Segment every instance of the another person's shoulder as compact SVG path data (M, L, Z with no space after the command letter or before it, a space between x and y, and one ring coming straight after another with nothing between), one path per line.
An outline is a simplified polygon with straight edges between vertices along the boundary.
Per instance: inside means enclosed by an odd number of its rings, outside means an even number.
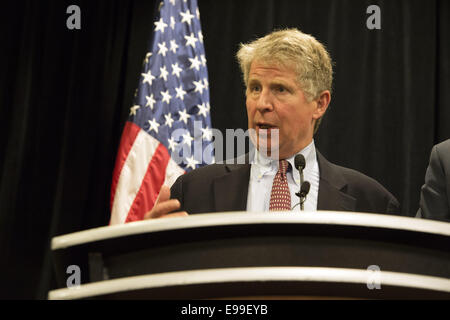
M436 153L436 155L440 158L450 158L450 139L448 139L444 141L435 145L434 146L431 153Z
M418 217L446 221L450 221L450 210L449 206L450 192L450 138L433 146L431 151L429 163L425 175L425 181L421 188L420 201L420 205L416 215Z
M446 140L441 142L435 145L435 147L441 149L450 150L450 139L448 139Z
M434 174L441 175L442 177L450 175L450 139L444 141L433 146L430 154L429 163L427 170L428 175Z

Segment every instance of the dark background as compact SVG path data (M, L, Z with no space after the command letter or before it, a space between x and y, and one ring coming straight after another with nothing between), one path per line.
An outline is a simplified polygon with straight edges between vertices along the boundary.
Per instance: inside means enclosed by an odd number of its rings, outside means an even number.
M54 282L49 245L52 236L105 225L109 222L110 183L120 136L130 108L153 23L156 0L52 1L2 1L0 13L0 232L0 298L45 299ZM296 27L313 35L326 45L335 63L334 91L329 109L315 138L317 148L333 163L356 169L378 180L399 199L403 215L413 216L418 208L419 194L432 146L450 137L450 64L450 1L440 0L429 1L287 0L268 1L258 0L198 0L209 72L212 124L219 129L247 127L243 85L234 55L240 42L246 42L280 27ZM81 7L81 30L68 30L66 9L71 3ZM371 3L381 7L381 30L368 30L366 9Z

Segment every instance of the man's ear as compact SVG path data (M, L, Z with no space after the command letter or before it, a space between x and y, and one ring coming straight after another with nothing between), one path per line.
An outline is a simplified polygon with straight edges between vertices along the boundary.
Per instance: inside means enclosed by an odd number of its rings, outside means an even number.
M331 95L329 90L326 90L321 93L317 99L315 99L316 105L316 109L314 110L313 117L316 120L322 117L325 113L327 109L331 99Z

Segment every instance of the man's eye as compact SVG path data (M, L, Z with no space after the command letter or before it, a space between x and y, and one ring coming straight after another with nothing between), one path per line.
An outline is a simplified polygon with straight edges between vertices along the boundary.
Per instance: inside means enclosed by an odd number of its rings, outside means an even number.
M282 93L286 91L286 89L282 86L278 86L277 88L276 86L276 91Z
M258 86L251 86L250 89L251 92L259 92L260 91L260 87Z

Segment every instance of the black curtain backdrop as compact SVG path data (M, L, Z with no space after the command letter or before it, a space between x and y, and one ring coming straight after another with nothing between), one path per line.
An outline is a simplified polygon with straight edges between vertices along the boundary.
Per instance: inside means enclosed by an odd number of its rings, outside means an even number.
M157 1L132 0L79 1L30 1L3 1L0 16L0 252L0 298L44 299L55 284L49 247L51 236L108 225L111 177L121 133L129 112L152 28ZM450 2L445 0L423 1L291 0L222 0L198 0L208 64L213 127L224 131L228 128L247 128L243 85L234 55L239 44L263 35L276 28L295 27L313 35L326 45L335 63L334 90L330 107L315 138L318 149L332 162L358 170L378 180L400 200L403 215L413 216L418 208L419 195L432 145L450 137ZM81 30L68 30L66 8L74 3L81 8ZM381 30L368 30L366 8L373 3L381 8Z

